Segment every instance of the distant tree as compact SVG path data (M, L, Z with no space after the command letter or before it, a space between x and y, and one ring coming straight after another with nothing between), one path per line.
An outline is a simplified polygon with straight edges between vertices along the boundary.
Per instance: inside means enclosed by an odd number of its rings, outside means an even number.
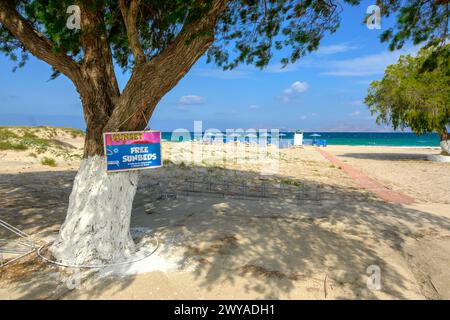
M335 32L339 25L341 8L338 0L89 0L0 0L0 49L21 67L26 63L29 53L50 65L53 70L52 79L62 74L71 80L80 96L87 129L84 148L84 158L74 182L66 220L51 250L58 260L73 263L99 263L117 260L133 251L133 243L129 235L129 227L132 202L138 183L138 173L124 173L106 174L104 168L102 133L109 131L130 131L144 129L161 98L177 84L200 57L206 54L209 62L214 62L224 69L231 69L242 63L254 65L260 68L266 67L276 51L288 53L280 59L283 65L294 62L307 53L316 50L324 34ZM385 35L385 39L391 39L398 48L405 39L412 38L416 41L436 40L436 30L444 26L439 17L448 17L448 4L444 1L408 0L402 12L402 1L385 0L379 2L385 15L401 11L398 28ZM124 70L130 70L131 76L123 91L119 90L115 72L114 63ZM342 0L352 5L360 4L360 0ZM411 24L401 17L409 17Z
M411 55L401 56L396 64L388 66L381 81L373 81L370 86L365 101L372 114L376 114L378 123L392 124L395 129L402 129L409 127L417 134L436 132L440 134L442 152L448 154L450 141L448 130L450 125L450 43L442 46L425 48L421 49L415 58Z

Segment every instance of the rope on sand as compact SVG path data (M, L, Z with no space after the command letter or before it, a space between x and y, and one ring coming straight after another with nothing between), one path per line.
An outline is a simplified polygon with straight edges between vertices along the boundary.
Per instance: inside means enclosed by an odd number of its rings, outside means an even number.
M94 269L130 264L138 262L147 258L153 254L159 247L159 241L157 237L153 236L152 237L156 242L156 246L143 256L130 260L123 261L115 263L92 265L86 265L66 264L45 257L41 252L43 248L51 244L52 243L47 243L38 247L32 239L30 235L0 219L0 226L15 234L26 241L20 240L0 239L0 242L16 243L29 249L26 251L18 249L4 249L0 248L0 253L5 252L10 253L21 254L5 263L0 262L0 268L4 267L9 264L22 258L36 251L38 257L47 262L61 267L78 268L89 268ZM137 251L141 249L146 245L144 243L137 247Z
M49 263L62 267L75 268L98 269L108 267L117 266L135 263L143 260L147 258L153 254L159 247L159 242L158 238L154 237L156 241L156 243L155 248L148 253L142 257L136 258L137 259L128 260L120 262L107 264L89 265L66 264L45 257L41 252L41 251L44 247L48 245L48 244L42 246L37 249L37 254L40 258ZM143 245L139 247L141 248L145 245Z

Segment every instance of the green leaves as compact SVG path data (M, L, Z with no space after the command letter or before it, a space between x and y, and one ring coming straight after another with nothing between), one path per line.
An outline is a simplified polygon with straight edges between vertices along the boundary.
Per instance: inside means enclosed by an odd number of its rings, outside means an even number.
M320 41L326 33L331 33L335 31L339 23L339 11L334 1L316 1L312 0L304 1L268 0L264 1L231 1L230 8L222 18L216 30L216 40L208 54L209 61L213 61L224 69L232 69L241 63L252 64L260 68L267 66L273 55L273 50L283 51L288 54L279 61L284 65L295 62L307 53L316 49Z
M450 8L449 1L441 0L426 1L422 0L409 0L405 1L393 0L378 0L377 2L382 8L382 15L387 16L393 14L397 14L397 22L395 26L383 32L380 38L382 42L389 42L390 49L394 50L402 48L406 41L410 40L416 45L425 41L429 45L437 40L442 43L449 39L448 31Z
M208 61L213 62L225 69L231 69L242 63L255 65L263 69L272 59L274 49L285 54L280 61L283 65L293 63L309 52L316 50L325 34L335 32L339 26L341 9L339 2L335 0L229 0L228 9L220 18L215 29L215 41L208 53ZM80 40L84 30L71 30L66 26L68 17L67 8L72 5L83 5L90 10L102 12L102 20L97 29L88 32L98 32L100 36L106 32L115 61L124 70L132 68L133 62L123 18L119 9L119 0L9 0L14 2L18 11L39 32L52 42L56 52L67 54L80 62L83 58ZM136 23L142 47L148 61L157 55L171 44L185 26L194 21L205 18L214 0L141 0ZM405 42L411 40L415 43L426 42L430 45L448 40L448 26L449 6L448 1L440 0L433 1L415 0L378 0L377 4L381 7L383 16L397 14L397 23L395 27L384 32L381 37L381 41L388 41L392 50L401 48ZM26 62L27 53L19 42L0 24L0 50L21 66ZM351 5L359 5L361 0L344 0Z
M377 115L377 123L391 124L396 129L402 129L409 127L415 132L419 134L431 132L445 133L445 127L450 124L450 44L439 47L425 47L420 50L417 57L408 56L401 56L397 64L388 67L382 80L371 82L365 102L369 107L370 112Z

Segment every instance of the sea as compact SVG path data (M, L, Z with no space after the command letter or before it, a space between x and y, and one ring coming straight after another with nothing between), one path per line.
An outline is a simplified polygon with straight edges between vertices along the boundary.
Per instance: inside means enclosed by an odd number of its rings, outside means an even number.
M362 146L380 146L403 147L439 147L440 140L438 134L427 134L419 135L409 132L304 132L304 139L308 142L316 140L325 140L327 145L339 145ZM279 137L281 146L289 146L293 144L294 132L280 132ZM194 133L191 132L189 137L185 136L184 139L173 135L172 132L162 132L162 139L168 141L182 141L194 139ZM242 141L255 141L256 138L248 137L236 137L235 140ZM271 141L270 132L267 137L269 144ZM227 136L223 132L223 137ZM225 137L223 142L227 141ZM203 135L207 137L209 134ZM213 140L215 138L211 135Z

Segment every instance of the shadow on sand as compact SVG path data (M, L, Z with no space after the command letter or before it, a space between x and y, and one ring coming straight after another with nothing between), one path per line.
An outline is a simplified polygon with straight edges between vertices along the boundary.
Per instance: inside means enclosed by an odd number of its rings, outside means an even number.
M345 153L339 155L342 157L361 159L377 160L396 161L412 161L410 160L419 161L427 161L427 154L413 153L403 153L405 154L399 153Z
M450 230L450 219L400 205L383 202L356 188L307 180L300 182L306 187L328 190L327 197L321 201L288 202L282 199L242 199L196 196L181 196L175 199L155 201L152 215L144 210L149 194L141 189L135 197L132 226L152 228L161 241L160 255L173 255L179 271L189 273L191 281L180 285L193 286L205 294L228 288L228 294L237 289L236 295L227 297L268 298L380 298L377 293L367 289L367 266L378 265L382 271L383 297L403 299L420 296L414 276L408 271L405 242L424 233ZM63 221L75 172L37 172L39 173L0 174L0 218L40 238L54 236ZM74 293L61 288L61 282L49 275L65 271L47 264L32 256L24 262L13 265L3 272L0 278L14 288L16 298L63 298ZM104 292L123 293L140 279L138 275L131 275L117 280L94 280L90 289L80 292L82 298L99 298ZM183 170L171 168L167 180L200 175L205 169L193 167ZM259 174L221 169L213 173L219 176L228 175L259 179ZM143 175L141 182L163 179L161 175L150 172ZM225 289L223 295L217 294L211 297L227 298ZM141 298L158 298L144 293ZM183 298L198 298L191 295Z

